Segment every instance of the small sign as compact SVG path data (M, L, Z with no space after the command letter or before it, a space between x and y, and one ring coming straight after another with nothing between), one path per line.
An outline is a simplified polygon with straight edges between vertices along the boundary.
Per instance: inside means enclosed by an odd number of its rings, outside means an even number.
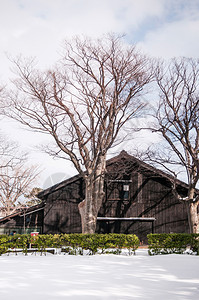
M31 236L37 236L39 233L40 232L31 232Z
M129 185L123 185L123 191L129 191Z

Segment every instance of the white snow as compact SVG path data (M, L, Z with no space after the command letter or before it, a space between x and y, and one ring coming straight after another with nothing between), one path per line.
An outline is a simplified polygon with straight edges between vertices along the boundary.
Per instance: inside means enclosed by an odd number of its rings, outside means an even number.
M106 255L84 256L54 255L50 254L46 256L34 255L29 254L28 257L22 254L14 255L2 255L0 258L0 300L9 300L13 299L18 300L55 300L68 299L73 300L77 299L86 300L108 299L115 300L135 299L146 300L154 299L163 300L186 300L190 299L194 300L199 299L199 256L189 255L181 255L175 254L169 255L147 256L147 249L139 249L135 256L104 254Z

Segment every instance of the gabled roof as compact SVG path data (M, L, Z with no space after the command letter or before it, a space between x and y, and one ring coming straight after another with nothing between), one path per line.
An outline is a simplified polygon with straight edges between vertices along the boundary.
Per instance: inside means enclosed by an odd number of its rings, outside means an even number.
M112 158L107 161L108 163L108 165L115 163L121 159L126 159L133 162L135 164L140 167L139 168L140 172L144 171L148 171L151 176L155 177L164 178L171 182L174 178L173 176L166 172L156 168L152 166L129 154L124 150L122 150L119 155ZM188 189L188 184L178 179L175 179L177 186L180 186L186 188L184 189Z
M53 186L46 189L40 192L37 196L38 198L43 199L44 199L45 196L60 189L65 186L74 182L82 178L83 177L79 174L78 174L63 181L54 185Z
M107 159L106 165L109 166L112 164L116 163L123 159L126 159L138 165L140 169L140 172L147 170L149 172L154 176L164 178L170 181L174 179L171 175L150 165L146 163L127 153L126 151L122 150L119 155L116 156L108 160ZM38 198L43 199L49 194L58 190L76 181L81 179L83 177L79 174L78 174L55 185L51 187L44 190L37 195ZM188 189L188 185L180 180L176 180L176 184L186 189Z

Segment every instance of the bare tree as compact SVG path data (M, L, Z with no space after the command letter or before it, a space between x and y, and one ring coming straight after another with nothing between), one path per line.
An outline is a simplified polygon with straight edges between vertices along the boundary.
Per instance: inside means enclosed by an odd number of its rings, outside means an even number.
M57 148L49 150L51 154L70 159L79 173L84 177L86 189L84 201L79 204L83 233L95 233L97 215L104 196L104 178L106 171L106 158L107 152L118 138L118 134L127 122L138 115L145 106L144 101L141 96L151 79L150 61L133 46L128 46L123 43L121 38L109 35L100 40L95 40L75 38L71 41L66 41L64 47L64 54L61 60L54 69L43 72L36 70L33 61L16 60L14 64L17 68L18 78L15 82L17 89L17 93L10 94L9 109L3 112L34 130L49 134L53 137Z
M0 183L0 205L4 211L4 215L9 215L13 213L26 205L24 199L24 194L29 192L32 186L35 182L38 175L37 168L33 167L24 167L24 165L19 165L12 169L9 167L5 167L1 170Z
M5 136L1 134L0 135L0 177L2 169L7 168L13 168L20 163L21 163L27 159L27 155L24 153L20 153L19 150L18 144L15 142L10 140Z
M187 197L183 198L177 193L175 179L173 182L173 190L177 198L182 201L186 201L188 212L190 231L194 233L199 232L199 218L198 214L199 196L199 191L197 190L197 186L199 179L199 61L189 58L183 58L179 59L173 59L169 65L160 64L157 70L156 75L157 84L159 88L160 96L159 104L155 117L158 124L154 130L160 132L169 147L169 159L165 160L164 156L159 156L158 161L163 165L176 165L181 166L186 170L188 186L189 186Z
M24 195L27 200L26 201L26 206L30 207L41 203L43 201L36 196L41 192L42 192L42 189L37 187L34 187L29 193Z
M15 212L17 210L26 205L24 195L29 192L36 179L40 172L37 166L32 166L28 167L26 166L28 159L27 153L20 152L18 144L7 139L5 136L1 135L0 138L0 207L4 216L8 215Z

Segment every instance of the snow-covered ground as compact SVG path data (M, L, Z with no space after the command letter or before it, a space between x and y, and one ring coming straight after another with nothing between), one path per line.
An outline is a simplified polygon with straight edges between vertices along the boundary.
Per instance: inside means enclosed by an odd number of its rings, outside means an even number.
M74 299L87 300L107 299L116 300L135 299L181 300L190 299L195 300L199 300L199 256L189 255L180 255L174 254L170 255L148 256L146 249L140 249L135 256L105 254L107 255L83 256L55 255L49 254L47 256L33 255L25 256L21 254L17 255L4 255L0 257L0 300L41 300L49 300Z

